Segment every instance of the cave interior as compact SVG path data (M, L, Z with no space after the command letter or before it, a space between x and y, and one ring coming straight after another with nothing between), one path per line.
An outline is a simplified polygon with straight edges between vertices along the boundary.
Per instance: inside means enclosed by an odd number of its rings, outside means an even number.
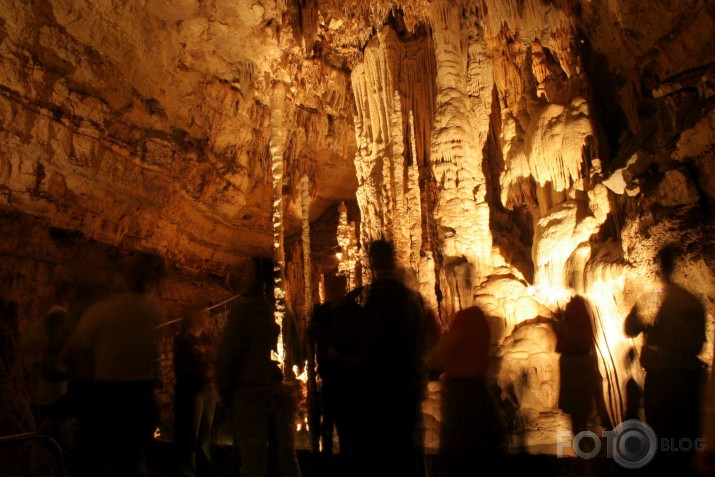
M660 246L677 242L683 254L674 278L701 299L707 312L707 337L700 359L712 366L715 324L715 3L705 0L607 0L365 0L180 0L176 1L0 0L0 298L17 303L17 316L0 320L0 435L33 431L26 364L20 351L21 336L52 304L54 284L63 279L118 290L120 272L135 253L148 250L164 257L169 271L157 294L170 323L162 328L164 435L169 434L172 392L171 343L185 308L200 301L213 308L212 331L219 335L230 300L248 289L256 256L275 261L276 313L293 317L278 359L301 380L310 372L305 331L314 305L370 282L365 246L379 237L392 240L404 281L421 295L444 329L455 312L473 304L483 308L492 325L491 346L499 388L511 390L519 404L521 444L528 447L554 444L558 432L569 429L568 416L558 408L558 354L551 322L572 293L591 302L604 398L613 423L624 419L627 381L643 382L643 371L627 357L643 343L623 334L624 319L635 304L652 313L662 286L654 258ZM427 447L436 447L440 383L431 381L425 406Z

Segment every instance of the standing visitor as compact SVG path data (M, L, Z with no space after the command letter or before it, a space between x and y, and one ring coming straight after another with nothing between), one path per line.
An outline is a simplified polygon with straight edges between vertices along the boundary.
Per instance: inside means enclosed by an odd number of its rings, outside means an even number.
M176 380L174 406L174 441L179 475L183 477L206 476L214 475L211 456L211 437L217 398L215 387L215 362L216 356L213 336L210 333L210 312L205 306L193 306L182 322L182 330L175 338L173 348L173 363Z
M259 259L256 269L256 286L247 295L236 300L230 313L219 344L217 362L217 385L223 403L231 409L235 450L234 473L236 477L267 477L275 464L275 473L281 477L300 477L300 470L297 459L294 441L296 405L291 386L283 382L283 376L279 362L272 360L272 352L276 352L279 327L274 319L272 293L272 261Z
M426 370L424 363L428 327L426 325L428 318L421 296L407 287L397 278L394 249L390 241L376 240L369 245L368 252L373 279L371 284L348 295L348 299L356 299L362 311L354 326L355 340L354 353L340 357L342 372L350 374L355 381L355 403L353 429L354 456L356 475L415 476L424 474L423 433L421 407L426 392Z
M157 327L164 321L164 312L157 302L156 292L164 273L164 263L161 257L148 253L139 253L132 258L126 274L127 292L94 303L84 312L68 342L65 354L70 362L77 362L79 357L86 361L85 371L87 375L79 426L77 463L81 477L142 477L147 475L146 451L153 438L158 421L158 415L154 395L155 388L160 371Z
M644 338L641 353L641 362L646 374L643 392L643 403L646 422L652 427L658 438L678 442L682 439L691 443L690 449L657 453L651 466L656 466L664 472L688 473L693 471L694 443L699 436L702 407L702 396L705 380L705 365L698 357L706 340L705 321L705 309L699 298L672 280L679 254L676 245L667 245L660 250L657 257L664 285L663 300L652 323L645 323L635 306L625 321L625 333L633 338L643 332Z
M587 301L580 295L574 295L567 304L563 312L554 320L554 329L557 339L555 351L560 354L559 363L560 382L559 387L559 409L570 415L572 431L574 436L583 431L601 432L593 426L598 419L605 429L611 430L610 420L606 420L606 413L602 387L603 381L598 365L596 345L594 335L592 310Z
M490 354L490 326L483 311L477 306L470 306L455 313L447 330L429 355L428 365L442 372L442 422L440 430L439 467L444 477L465 477L500 472L504 452L505 434L496 400L491 390L488 377Z
M599 436L601 430L596 427L600 425L607 430L611 430L610 420L607 416L603 394L603 380L600 372L594 332L592 308L581 295L574 295L566 305L564 311L555 317L553 328L557 339L555 351L560 354L559 361L559 408L570 416L572 433L574 438L584 431L590 431ZM580 459L581 474L587 476L593 473L592 459ZM583 451L590 452L596 448L596 443L591 439L581 439L580 444Z
M38 430L47 433L60 442L62 438L58 430L62 413L59 408L61 399L67 391L70 376L60 357L60 353L73 329L68 310L69 306L73 299L74 285L68 280L59 280L55 287L53 304L42 318L32 323L23 337L22 346L25 353L31 361L31 381L32 387L31 402Z

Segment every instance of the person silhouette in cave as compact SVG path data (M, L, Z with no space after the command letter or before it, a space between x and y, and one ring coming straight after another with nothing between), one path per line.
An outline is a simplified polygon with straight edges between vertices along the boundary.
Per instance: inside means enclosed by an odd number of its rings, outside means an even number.
M232 466L235 477L267 477L272 474L284 477L300 477L301 472L297 458L294 439L297 400L292 385L285 383L280 363L272 359L272 352L276 352L280 328L274 318L273 283L273 260L258 258L255 262L255 278L252 288L234 303L221 336L217 352L216 383L222 402L231 410L234 452Z
M140 252L132 257L126 271L126 291L94 303L85 310L66 346L65 355L71 363L83 358L89 361L86 372L78 438L77 460L79 476L104 477L147 476L146 454L158 424L158 411L154 394L161 375L158 344L160 337L156 329L165 321L165 312L157 303L156 293L166 271L162 257L152 253Z
M574 436L583 431L594 431L592 421L610 430L610 424L607 420L602 388L603 380L598 366L593 327L593 312L587 301L581 295L574 295L567 304L563 312L556 316L553 325L557 340L555 352L560 353L559 364L560 373L559 408L571 416L571 426Z
M353 348L340 357L342 372L350 375L352 398L357 405L351 410L354 417L352 422L355 475L413 476L425 474L424 465L421 405L426 389L426 374L424 359L429 337L427 332L431 327L426 326L428 318L421 296L407 287L397 278L393 244L385 240L376 240L369 244L368 253L373 279L371 284L353 291L345 298L353 301L360 311L353 327Z
M496 472L503 467L503 459L505 455L506 432L495 394L496 386L492 387L489 377L491 332L489 323L482 309L475 305L457 311L450 321L449 327L428 355L427 363L429 367L441 371L442 385L441 399L442 417L439 438L439 468L443 477L466 477Z
M322 380L321 396L323 409L324 449L327 453L332 446L327 440L331 439L333 427L337 433L339 450L336 461L330 463L335 469L338 475L352 475L356 468L355 449L355 428L359 426L360 414L354 411L361 408L364 389L364 372L358 361L363 348L363 337L365 331L362 302L364 287L359 287L342 296L343 288L340 292L333 290L332 299L320 307L320 313L315 324L316 350L320 375Z
M317 434L318 447L324 455L331 457L333 453L334 430L336 426L336 386L338 374L338 367L336 361L332 359L331 352L333 345L332 332L335 319L334 306L332 302L327 302L320 304L315 303L308 330L308 334L314 345L315 350L317 374L321 380L316 392L315 417L312 428L320 430Z
M214 338L210 331L210 311L205 305L193 305L188 311L183 321L180 333L175 337L173 347L173 366L176 380L174 402L174 443L176 454L179 476L214 476L211 452L211 436L217 399L215 384L215 362L216 358Z
M73 329L68 309L74 297L75 284L70 280L61 279L55 284L53 304L41 319L32 323L23 337L22 344L24 350L33 363L31 372L32 380L32 406L39 432L48 434L62 442L60 428L63 413L60 409L63 397L67 391L70 377L60 354Z
M690 448L657 453L651 465L667 471L693 473L694 444L700 433L703 392L706 381L706 366L699 357L706 339L706 318L705 309L700 299L673 281L673 275L680 253L676 244L668 244L661 248L656 257L664 284L663 299L652 323L646 323L635 305L624 322L625 335L633 337L644 334L640 361L646 373L643 392L643 403L645 419L660 439L668 439L674 442L690 442Z
M624 413L624 417L626 420L633 419L641 419L642 399L643 390L640 384L638 383L633 375L632 367L637 361L637 352L635 348L631 348L627 353L626 358L626 367L631 370L631 376L626 384L626 408Z

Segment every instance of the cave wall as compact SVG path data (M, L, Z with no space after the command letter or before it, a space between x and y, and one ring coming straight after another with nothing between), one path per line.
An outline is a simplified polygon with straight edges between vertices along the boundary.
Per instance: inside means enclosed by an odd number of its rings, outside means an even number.
M287 309L297 315L296 332L303 336L306 316L301 233L306 213L311 224L311 250L318 255L334 245L331 214L342 200L356 205L360 248L381 235L393 240L408 283L421 292L444 326L452 312L476 302L491 316L502 388L514 383L531 431L563 425L553 397L558 391L549 318L572 289L594 303L605 393L615 422L623 410L622 386L634 370L623 365L627 351L638 343L624 338L621 321L633 304L647 299L658 286L652 259L660 245L675 240L687 252L676 276L704 300L708 311L708 336L713 336L715 275L712 212L715 195L715 99L715 7L705 0L656 1L508 0L334 2L330 0L283 1L139 2L68 0L0 1L0 292L20 303L20 321L7 328L8 341L46 308L52 282L91 249L104 265L120 268L126 254L140 249L161 252L179 278L163 293L169 309L205 292L215 300L237 291L232 281L252 256L279 257ZM322 258L312 262L314 284L337 264ZM11 381L20 374L13 351L7 367ZM713 344L709 340L702 358L711 363ZM362 251L363 282L371 280ZM308 207L303 196L303 177L308 179Z
M0 239L0 295L5 303L16 303L17 315L12 319L3 312L2 329L2 371L0 375L4 383L0 391L3 402L10 403L8 409L0 414L0 428L4 435L26 432L36 428L30 408L30 357L23 352L22 343L27 330L55 303L54 288L60 281L70 281L75 285L77 295L73 304L87 298L105 296L125 289L124 277L127 264L133 252L124 248L112 247L77 233L68 233L65 229L49 227L43 219L31 219L22 214L1 213L0 220L1 229L7 232ZM162 383L157 391L162 429L172 430L173 371L171 348L174 336L180 331L180 322L189 308L198 304L210 307L217 305L247 290L253 276L252 264L247 260L236 265L224 276L186 271L168 263L166 276L160 285L156 297L165 309L167 324L158 331L162 343L161 352ZM218 336L224 324L225 304L213 310L212 331Z
M351 103L346 72L319 61L302 61L303 47L291 31L294 18L284 3L215 2L211 4L145 2L129 5L122 2L48 1L13 2L0 2L0 255L0 296L20 303L19 321L8 328L8 340L44 313L54 281L97 249L99 269L114 259L113 269L121 269L123 257L139 249L159 252L180 279L160 298L173 317L195 295L212 301L237 291L235 281L253 256L271 256L274 242L271 204L275 187L284 198L284 230L289 236L301 228L299 177L309 177L312 220L337 199L354 197L353 135L350 114ZM280 147L287 179L275 185L270 141L277 128L272 127L271 93L275 79L287 83ZM8 379L22 388L27 377L15 365L19 357L13 347ZM68 238L60 248L54 235Z
M712 238L713 80L713 7L703 2L666 3L646 12L633 2L602 4L574 2L431 2L426 22L430 26L407 35L388 22L367 43L362 60L351 70L356 110L358 198L363 219L362 242L385 235L395 241L400 264L418 276L416 285L445 323L453 311L476 302L485 309L494 322L493 344L500 368L497 380L502 390L512 386L522 405L526 429L536 441L555 437L543 434L565 425L557 408L558 385L553 333L540 319L548 319L563 306L570 293L580 293L592 303L604 389L613 423L622 421L625 382L633 376L642 382L640 371L625 364L628 351L639 344L622 335L623 319L633 304L647 300L660 285L652 262L658 248L669 242L680 243L685 255L676 279L690 286L708 308L708 340L701 358L712 363L715 275ZM419 129L429 131L429 140L416 144L413 137ZM414 65L407 58L426 55L417 65L421 81L415 81ZM641 30L653 43L641 43ZM411 100L427 97L428 105ZM419 210L418 196L428 207ZM419 216L402 212L422 210Z

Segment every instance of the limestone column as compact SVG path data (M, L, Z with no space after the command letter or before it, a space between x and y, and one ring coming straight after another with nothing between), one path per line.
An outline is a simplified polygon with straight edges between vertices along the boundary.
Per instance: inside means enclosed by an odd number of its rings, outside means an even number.
M306 331L310 329L313 305L312 290L312 269L310 249L310 234L309 211L310 200L309 191L309 179L307 175L303 175L301 182L302 241L304 289L304 313L306 325ZM315 342L311 339L306 339L308 360L306 365L307 385L308 419L311 429L311 440L312 452L317 453L320 449L320 419L316 412L317 390L315 352Z
M284 264L285 260L283 226L283 185L284 163L283 155L286 136L286 88L284 83L276 82L273 87L270 106L270 116L271 132L270 137L271 169L273 189L272 215L273 231L274 287L275 308L274 313L276 322L280 328L276 359L284 366L285 353L283 335L283 320L286 312L285 299L285 287Z
M481 34L472 32L464 25L460 7L446 0L432 2L434 43L437 66L437 78L436 109L430 156L433 174L438 187L438 193L434 216L439 230L439 241L445 257L445 263L464 260L472 265L477 279L490 273L492 238L489 226L489 207L486 201L487 184L483 171L483 151L489 129L493 83L492 64L488 56L485 42ZM451 306L447 297L447 306Z
M374 36L365 48L364 60L353 69L352 78L353 94L356 104L355 129L357 149L355 164L359 187L356 195L361 214L360 237L363 246L375 239L383 237L394 242L398 266L406 270L409 285L419 290L426 296L431 308L436 308L434 269L429 246L425 246L423 221L432 219L422 217L421 180L429 175L427 157L433 117L433 99L434 57L431 38L427 35L409 40L403 40L387 25ZM363 275L370 271L362 256ZM365 275L362 283L369 283L370 277Z

